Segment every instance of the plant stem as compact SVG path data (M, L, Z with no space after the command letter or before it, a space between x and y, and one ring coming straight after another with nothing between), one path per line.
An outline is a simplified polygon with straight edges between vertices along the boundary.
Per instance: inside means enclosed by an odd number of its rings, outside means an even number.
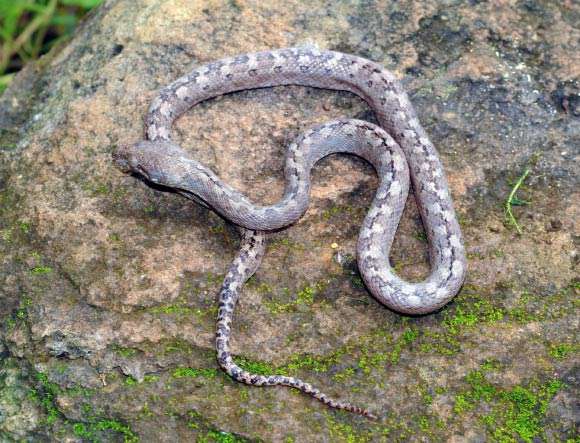
M9 64L12 56L20 51L22 47L32 36L36 31L49 22L55 11L58 0L50 0L46 8L43 12L34 18L18 36L14 41L5 43L2 53L0 55L0 73L3 73Z
M513 187L506 201L505 206L505 210L506 216L510 224L514 226L518 234L522 235L523 232L514 215L512 211L512 205L516 194L518 190L521 186L531 171L529 166L519 178Z

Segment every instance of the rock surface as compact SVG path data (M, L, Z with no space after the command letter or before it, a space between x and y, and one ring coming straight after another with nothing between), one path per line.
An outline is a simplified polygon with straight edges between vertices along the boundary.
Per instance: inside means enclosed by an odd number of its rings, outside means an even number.
M573 1L330 1L326 2L268 1L115 0L106 2L87 19L70 42L22 71L0 100L0 440L5 441L383 441L564 441L575 437L578 415L578 147L580 143L579 42L580 7ZM291 389L247 387L232 381L216 367L213 340L217 290L239 241L236 229L209 211L173 194L153 189L113 168L110 155L117 145L142 138L144 112L159 89L196 65L235 54L307 43L356 54L381 62L402 79L445 165L468 249L469 273L465 286L453 302L432 316L406 317L383 308L363 287L353 258L358 230L377 183L371 167L358 160L336 155L315 168L312 205L300 223L271 237L266 261L246 289L236 315L233 349L243 366L262 373L282 372L299 376L335 396L369 408L380 415L378 422L333 410ZM256 201L274 202L281 194L284 147L309 126L343 116L374 120L365 103L349 94L297 87L283 87L238 93L198 105L176 123L175 138L195 156ZM419 279L427 273L428 261L420 219L411 199L397 237L392 260L404 277ZM505 201L527 170L512 208L523 234L505 218Z

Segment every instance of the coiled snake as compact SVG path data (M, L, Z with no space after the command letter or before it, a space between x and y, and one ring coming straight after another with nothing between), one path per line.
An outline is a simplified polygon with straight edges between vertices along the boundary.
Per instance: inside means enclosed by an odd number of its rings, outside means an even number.
M356 56L309 47L300 47L247 54L214 62L198 68L164 88L150 106L146 119L147 140L128 146L121 146L114 155L115 162L122 170L139 174L151 182L172 188L183 195L211 208L242 229L241 249L229 269L220 292L216 344L219 365L237 381L258 386L285 385L296 388L332 407L372 416L367 410L331 399L310 385L296 378L276 375L267 376L251 374L238 366L232 359L229 346L233 313L243 284L258 268L264 253L266 232L285 227L299 219L309 206L310 170L318 160L332 153L350 153L362 157L373 165L380 179L380 184L360 232L357 248L357 262L367 288L383 304L396 311L411 314L429 313L445 305L459 290L465 277L466 263L462 240L442 166L435 149L422 127L406 94L394 76L376 63ZM338 120L310 129L290 145L286 155L284 196L278 203L268 206L255 205L243 195L224 183L210 170L191 158L170 139L170 129L175 119L199 102L234 91L290 84L352 92L365 100L375 112L381 127L359 120ZM408 193L410 177L429 243L431 273L423 282L407 283L395 274L389 264L389 253Z

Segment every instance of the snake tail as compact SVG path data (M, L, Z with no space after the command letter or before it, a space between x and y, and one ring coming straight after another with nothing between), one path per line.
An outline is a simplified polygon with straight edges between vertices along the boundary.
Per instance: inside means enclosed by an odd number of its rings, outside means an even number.
M313 397L331 408L344 410L373 419L378 418L366 409L348 403L335 400L310 384L297 378L280 375L265 375L253 374L243 369L235 363L231 354L229 343L231 334L231 327L235 307L239 298L241 286L251 277L260 264L265 250L265 236L261 232L243 230L240 252L234 260L225 278L220 292L216 339L217 357L218 362L222 369L236 381L255 386L289 386Z

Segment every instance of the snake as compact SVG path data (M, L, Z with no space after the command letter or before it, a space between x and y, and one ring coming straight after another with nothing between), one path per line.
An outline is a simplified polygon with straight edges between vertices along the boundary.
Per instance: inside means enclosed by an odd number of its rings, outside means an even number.
M166 187L214 211L241 230L240 249L229 268L220 290L215 344L218 364L234 380L254 386L283 385L298 389L331 407L375 418L369 410L330 397L310 384L291 376L253 374L235 363L230 347L234 311L244 284L258 269L265 252L267 234L296 223L308 208L311 187L310 172L319 160L335 153L351 154L362 158L373 166L379 179L379 185L361 227L356 248L357 263L366 288L383 305L402 314L415 315L432 313L447 304L459 291L465 279L467 265L461 232L439 155L419 121L415 111L399 80L379 64L365 58L308 45L239 55L200 66L163 88L152 102L145 117L146 139L135 143L120 145L112 155L116 166L124 172L139 176L147 183ZM198 103L232 92L282 85L294 85L350 92L363 99L375 113L379 125L356 119L339 119L309 129L297 137L287 148L284 169L285 185L283 197L273 205L260 205L253 202L242 193L225 183L210 169L194 159L170 138L171 128L176 119ZM399 277L390 265L389 254L411 185L429 245L430 273L423 281L409 282Z

